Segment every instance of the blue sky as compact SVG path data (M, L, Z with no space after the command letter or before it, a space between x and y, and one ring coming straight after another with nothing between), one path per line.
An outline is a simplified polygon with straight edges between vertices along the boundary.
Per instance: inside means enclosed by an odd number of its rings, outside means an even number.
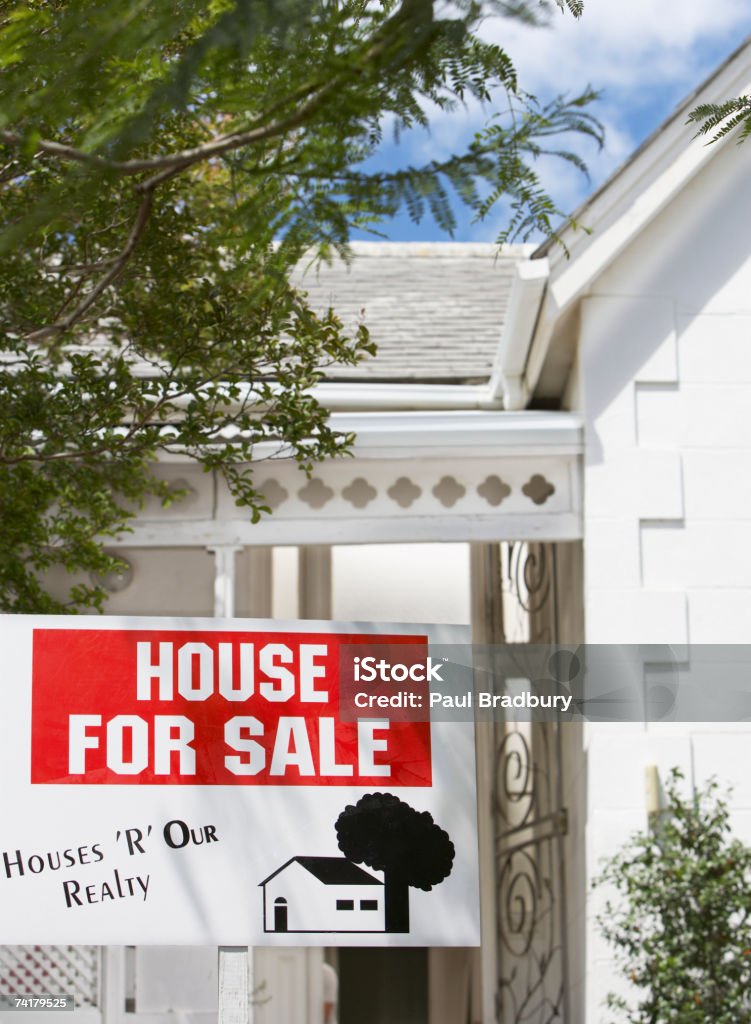
M603 94L592 110L606 126L606 143L602 152L586 141L575 145L590 167L590 179L558 161L545 161L539 168L540 178L563 210L571 211L631 154L644 138L751 33L751 0L585 0L585 12L579 21L556 10L546 28L531 28L506 19L488 18L480 29L483 37L498 43L509 53L517 69L520 85L543 101L559 93L578 94L589 84ZM494 109L475 106L447 116L439 111L431 122L430 132L409 133L397 147L389 139L374 164L381 167L415 164L460 150L473 133L485 124ZM448 239L429 217L414 226L405 213L381 230L394 241L425 241ZM470 216L460 209L455 241L493 241L504 224L501 208L484 222L472 224ZM687 125L687 142L693 132Z

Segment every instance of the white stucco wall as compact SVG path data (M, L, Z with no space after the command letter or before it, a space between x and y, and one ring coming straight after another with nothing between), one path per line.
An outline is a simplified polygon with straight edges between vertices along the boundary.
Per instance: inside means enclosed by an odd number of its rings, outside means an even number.
M588 643L746 643L751 619L751 239L747 227L751 219L751 147L726 147L599 277L581 304L576 392L587 421L584 528L585 633ZM735 831L751 841L751 794L746 769L751 729L741 724L693 724L677 725L587 725L586 874L591 880L603 856L613 852L632 831L646 825L645 765L657 763L663 776L676 764L697 782L712 774L734 785ZM571 957L586 993L586 1024L601 1024L604 994L618 985L594 922L600 896L587 899L586 949Z

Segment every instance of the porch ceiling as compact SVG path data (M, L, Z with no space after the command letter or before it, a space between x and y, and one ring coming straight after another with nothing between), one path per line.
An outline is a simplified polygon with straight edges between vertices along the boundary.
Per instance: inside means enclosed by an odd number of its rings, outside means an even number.
M154 502L136 520L133 532L122 536L115 546L126 547L262 546L266 545L491 540L569 540L581 537L581 456L584 442L580 417L570 413L434 412L334 415L331 422L339 429L357 432L353 457L320 464L309 482L293 463L271 450L259 451L254 477L274 512L256 524L249 522L246 510L237 508L223 484L203 473L187 459L161 462L159 473L168 479L184 481L191 489L187 498L165 510Z

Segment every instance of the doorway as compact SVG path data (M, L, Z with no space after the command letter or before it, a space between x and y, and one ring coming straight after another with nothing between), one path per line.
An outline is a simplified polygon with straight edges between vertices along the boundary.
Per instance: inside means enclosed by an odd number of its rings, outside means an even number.
M428 1020L428 950L424 948L398 948L380 947L372 948L351 947L338 950L339 978L339 1024L425 1024Z

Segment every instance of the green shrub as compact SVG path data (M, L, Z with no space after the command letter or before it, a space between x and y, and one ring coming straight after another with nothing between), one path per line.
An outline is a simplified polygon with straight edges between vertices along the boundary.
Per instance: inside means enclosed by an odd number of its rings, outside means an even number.
M727 804L718 794L718 783L712 780L689 800L679 795L680 771L673 769L666 786L666 805L649 831L634 835L620 852L608 860L595 885L609 885L611 892L598 922L604 936L614 948L618 964L635 988L631 999L610 992L606 1003L616 1021L637 1024L735 1024L751 1021L751 848L731 836Z

